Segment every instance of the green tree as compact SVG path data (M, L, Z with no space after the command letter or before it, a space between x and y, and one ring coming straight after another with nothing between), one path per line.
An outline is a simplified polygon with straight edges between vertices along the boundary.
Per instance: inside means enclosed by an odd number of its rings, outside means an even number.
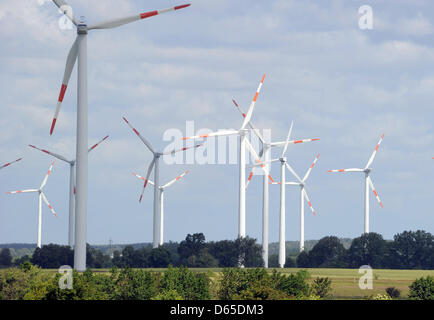
M245 267L263 267L262 248L260 245L256 243L256 239L251 238L247 236L248 237L240 237L234 242L237 248L240 265L242 265Z
M348 256L351 267L358 268L363 265L369 265L374 268L381 268L385 266L385 258L388 254L388 247L386 242L380 234L375 233L371 233L363 234L361 237L353 239L353 241L348 251Z
M208 243L207 248L208 246L208 252L214 257L218 260L218 266L222 268L232 267L236 267L238 265L239 253L235 241L227 240L221 240L223 241L212 242Z
M149 265L150 267L159 268L167 268L171 261L171 256L170 251L166 248L162 246L160 246L160 247L152 249L152 250L149 257Z
M414 281L410 286L409 298L411 299L418 300L434 300L434 277L430 276L425 277L427 278L422 277Z
M303 251L297 256L296 260L296 264L298 268L306 268L310 267L310 261L308 253L304 251Z
M333 268L345 266L345 257L346 251L344 247L338 238L334 236L327 236L320 239L318 243L309 251L309 266L315 268L325 268L329 267Z
M182 266L178 268L174 268L169 266L168 270L164 272L164 274L160 282L160 289L164 292L168 292L172 290L177 292L183 299L188 300L205 300L210 299L210 293L209 286L210 280L206 274L202 273L194 273L187 268Z
M34 252L31 260L32 264L40 266L42 268L47 268L56 269L63 265L73 265L73 253L72 249L68 246L64 246L53 244L43 245L42 248L36 248Z
M8 267L12 266L12 256L9 248L3 248L0 252L0 267Z
M158 293L156 278L151 272L140 269L133 269L126 267L119 272L115 269L113 269L111 278L114 285L112 296L115 300L149 300Z
M434 238L432 234L421 230L415 232L411 231L405 231L394 236L394 240L391 246L391 260L390 266L394 268L405 269L434 269L433 261L434 251Z
M273 273L273 278L276 285L276 289L277 289L283 292L287 295L291 297L291 296L299 298L308 297L310 288L306 280L310 277L309 273L305 270L301 270L294 274L285 275L277 273L278 272Z
M268 275L265 269L261 268L250 269L232 268L226 268L222 270L222 275L219 282L219 286L217 292L218 298L221 300L233 300L236 296L241 295L245 291L256 285L256 283L264 279L267 279Z
M196 233L192 235L190 233L186 237L179 245L178 249L180 264L187 265L187 261L189 257L194 255L198 256L201 252L203 250L206 248L205 237L203 233Z

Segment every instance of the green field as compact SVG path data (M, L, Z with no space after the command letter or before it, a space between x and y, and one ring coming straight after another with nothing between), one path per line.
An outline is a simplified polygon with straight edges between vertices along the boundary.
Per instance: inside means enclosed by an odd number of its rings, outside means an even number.
M321 268L303 268L310 273L311 277L310 281L312 281L317 277L329 277L332 281L332 287L333 291L330 299L362 299L365 297L379 293L384 294L387 287L397 287L401 292L401 298L407 298L410 284L418 278L425 277L429 275L434 277L434 270L405 270L373 269L373 290L361 290L358 285L359 279L362 275L358 273L358 269L343 269ZM210 276L213 281L217 280L222 269L216 268L189 268L193 271L200 272L210 272ZM275 269L279 272L286 273L293 273L303 269L297 268L286 268L284 269ZM94 269L93 272L109 272L109 270ZM167 269L147 269L151 271L162 272ZM268 270L272 272L273 268Z

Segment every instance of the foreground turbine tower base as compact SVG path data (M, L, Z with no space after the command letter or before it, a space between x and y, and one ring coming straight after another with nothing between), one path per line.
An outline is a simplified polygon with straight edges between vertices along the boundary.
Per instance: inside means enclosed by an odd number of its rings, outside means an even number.
M77 110L77 134L76 167L76 200L75 223L74 269L78 271L86 271L86 260L87 206L88 162L88 132L87 101L87 26L84 24L79 24L77 41L78 49L78 94L77 99L78 103Z

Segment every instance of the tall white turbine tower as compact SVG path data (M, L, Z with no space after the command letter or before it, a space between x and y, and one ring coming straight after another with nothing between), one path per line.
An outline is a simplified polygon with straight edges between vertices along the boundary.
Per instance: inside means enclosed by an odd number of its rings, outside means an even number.
M163 152L155 151L151 144L133 127L124 116L123 119L133 131L142 141L146 146L148 150L152 152L153 156L153 159L150 165L149 165L143 188L138 202L141 202L143 195L145 189L149 180L150 175L154 168L154 205L153 228L153 248L157 248L159 244L159 220L160 222L159 213L159 205L160 201L159 188L158 189L159 184L160 160L161 156L172 154L201 146L201 144L190 147L186 147L168 152Z
M203 138L207 138L217 136L221 136L238 135L240 138L239 152L240 156L239 179L239 203L238 220L239 218L238 227L238 237L245 238L246 234L246 230L245 225L246 221L245 216L245 203L246 181L245 177L246 163L246 158L245 149L247 148L254 158L260 163L260 158L250 143L247 139L246 135L248 131L246 127L250 122L258 96L263 84L265 78L264 74L255 94L248 111L244 118L242 125L239 130L222 130L203 135L190 137L184 137L183 140ZM261 167L268 178L273 181L270 175L263 165Z
M61 87L57 106L51 127L50 134L52 134L57 121L60 108L63 101L70 77L76 60L78 60L77 111L77 133L76 156L77 165L76 172L76 181L77 185L76 194L75 236L74 257L74 269L78 271L86 271L86 245L87 213L88 158L87 155L88 144L87 79L87 35L90 30L115 28L132 22L147 18L174 10L178 10L189 6L189 4L178 6L171 8L143 13L132 16L110 20L88 26L84 17L81 17L78 21L73 14L70 6L63 0L52 0L55 4L72 22L77 28L77 37L68 55L64 76Z
M364 169L354 168L346 169L332 170L328 170L328 172L361 172L365 174L365 192L364 223L364 233L369 233L369 188L371 188L375 196L381 207L383 207L382 203L370 177L370 174L372 170L370 167L373 161L381 143L384 138L384 132L374 150L374 151L368 161Z
M189 169L187 171L170 181L164 185L158 186L158 188L160 191L160 199L159 203L160 211L160 225L159 242L159 246L163 245L164 241L164 191L187 174L189 173ZM154 182L145 178L141 176L136 173L132 173L138 178L155 186Z
M31 193L38 193L38 213L37 236L37 247L41 249L42 227L42 201L44 201L47 205L53 214L57 217L57 215L50 203L48 201L44 193L43 194L43 189L45 186L47 182L48 177L50 174L54 165L54 162L52 162L48 172L47 173L42 183L38 189L31 189L8 192L8 194Z
M23 159L21 158L20 158L16 160L5 164L1 166L0 165L0 170L11 165L12 164L20 161L21 160Z
M68 160L63 156L49 151L44 149L41 149L33 145L28 145L33 148L41 151L56 158L69 164L70 168L69 196L69 216L68 239L68 245L73 249L74 229L74 198L76 190L74 178L75 174L75 168L76 160ZM106 140L109 136L108 135L101 140L90 148L88 149L88 153L95 149L99 144Z
M316 215L315 211L313 208L306 191L305 189L306 185L306 181L310 174L319 157L319 153L314 160L312 164L307 171L303 179L297 182L286 182L286 185L290 185L299 186L300 188L300 242L299 246L300 252L304 251L304 200L306 200L308 204L314 215ZM272 184L281 184L281 182L275 182ZM281 187L282 189L282 184Z

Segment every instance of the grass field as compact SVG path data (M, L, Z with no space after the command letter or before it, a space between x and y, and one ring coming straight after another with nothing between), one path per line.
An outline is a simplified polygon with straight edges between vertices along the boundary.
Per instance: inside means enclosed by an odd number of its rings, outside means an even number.
M312 281L317 277L327 277L331 279L332 283L332 295L329 299L362 299L368 296L380 293L384 294L387 287L397 287L401 292L401 298L407 298L409 291L409 287L413 281L420 277L424 277L429 275L434 277L434 270L402 270L380 269L373 270L373 290L361 290L359 287L359 280L362 275L358 273L358 269L343 269L321 268L303 268L310 273L311 277L310 281ZM198 272L209 272L212 280L217 280L222 269L214 268L191 268L191 270ZM284 273L294 273L303 269L295 268L286 268L284 269L275 269L279 272ZM151 271L161 272L167 269L147 269ZM94 269L95 272L108 272L109 270ZM273 268L268 270L272 272Z

